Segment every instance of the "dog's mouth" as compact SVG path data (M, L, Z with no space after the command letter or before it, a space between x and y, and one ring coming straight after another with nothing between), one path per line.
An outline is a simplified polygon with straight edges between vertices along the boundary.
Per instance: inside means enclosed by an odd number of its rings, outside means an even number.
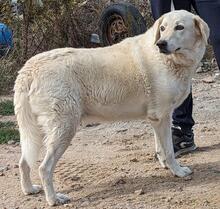
M161 53L168 55L172 53L166 49L162 48L159 48L160 53Z
M162 53L166 55L172 54L172 52L166 49L159 49L160 53ZM181 48L180 47L176 49L175 52L179 52Z

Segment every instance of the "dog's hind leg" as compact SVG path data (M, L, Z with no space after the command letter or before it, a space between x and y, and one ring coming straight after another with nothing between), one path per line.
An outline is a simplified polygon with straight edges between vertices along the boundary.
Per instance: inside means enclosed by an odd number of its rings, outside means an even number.
M40 132L37 126L34 126L33 123L26 124L26 126L24 129L24 122L22 125L21 121L17 121L19 122L20 138L22 150L22 155L19 162L19 167L21 179L20 178L21 183L21 187L24 194L27 195L39 193L42 189L42 187L38 185L32 185L32 184L30 176L30 172L31 168L33 168L34 164L37 159L39 151L40 151L40 147L42 140L43 137Z
M38 185L32 185L32 183L30 177L30 168L24 157L22 156L19 162L19 166L21 178L21 185L23 193L26 195L39 193L42 189L42 187Z
M20 137L21 146L22 154L21 158L19 162L19 167L21 178L21 186L22 190L25 195L34 194L35 194L41 191L41 187L37 185L32 185L30 177L30 170L33 166L38 158L38 156L42 142L43 135L38 126L37 123L36 119L32 112L29 102L27 93L17 91L19 92L15 92L15 112L16 114L19 127Z
M61 204L64 204L69 201L68 197L62 194L55 192L53 185L53 172L55 168L56 164L67 148L75 134L78 125L80 121L80 117L79 114L74 114L74 117L71 117L73 113L69 112L63 112L59 114L58 113L57 117L49 121L46 128L47 132L45 140L46 146L46 155L42 163L39 168L39 172L47 200L50 206Z
M45 157L40 167L39 166L39 171L44 190L45 191L46 199L47 200L49 205L53 206L54 205L63 204L69 201L69 199L67 196L57 193L56 195L53 185L53 172L55 168L57 162L67 148L70 140L68 140L68 145L66 141L65 144L59 144L61 145L54 143L53 145L52 143L50 147L47 147L47 152Z
M188 167L184 167L180 166L176 159L175 160L174 153L172 140L171 127L171 119L170 115L168 115L163 118L157 121L152 121L152 125L154 129L157 153L158 158L160 162L163 167L168 167L174 175L181 177L187 176L188 175L192 173L192 172Z

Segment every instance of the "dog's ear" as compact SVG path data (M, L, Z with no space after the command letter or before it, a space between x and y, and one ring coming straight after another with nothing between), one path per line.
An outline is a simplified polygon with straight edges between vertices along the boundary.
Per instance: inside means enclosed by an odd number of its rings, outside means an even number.
M156 43L160 38L160 26L163 20L163 16L162 16L158 19L157 19L153 26L154 36L154 44L156 44Z
M203 39L206 45L208 44L208 40L210 32L209 28L206 22L202 20L199 16L196 15L194 20L195 22L196 33Z

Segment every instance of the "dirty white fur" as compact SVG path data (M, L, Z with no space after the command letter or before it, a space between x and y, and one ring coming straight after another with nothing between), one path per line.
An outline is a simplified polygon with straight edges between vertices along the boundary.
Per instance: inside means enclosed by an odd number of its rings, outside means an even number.
M41 188L36 185L32 185L30 178L30 168L36 160L39 150L43 144L46 148L46 155L39 169L40 175L47 200L50 205L62 204L69 200L65 195L55 193L52 180L53 171L57 162L68 146L76 131L77 127L82 119L91 118L98 118L102 120L118 120L142 118L150 121L154 129L156 145L156 151L160 162L163 167L168 167L174 175L182 177L190 174L191 170L186 167L181 167L175 159L171 137L171 116L173 109L180 105L189 93L192 74L202 58L209 33L207 25L198 17L184 11L176 11L167 14L160 18L145 34L125 40L118 44L109 47L93 49L79 49L69 48L57 49L34 56L29 60L19 72L14 88L15 92L14 99L15 109L21 137L22 153L20 162L21 184L24 194L30 194L39 192ZM161 54L155 44L162 39L166 39L171 53L167 55ZM180 22L185 26L184 31L175 31L174 26ZM161 32L160 27L163 23L166 28L166 33ZM175 50L181 47L179 51Z

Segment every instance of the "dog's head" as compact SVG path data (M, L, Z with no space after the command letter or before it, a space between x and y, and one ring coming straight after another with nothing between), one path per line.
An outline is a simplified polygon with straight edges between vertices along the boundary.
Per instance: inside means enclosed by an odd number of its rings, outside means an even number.
M153 27L154 29L154 33L155 43L159 49L161 53L167 54L180 53L184 53L185 51L192 50L195 46L198 41L202 44L206 46L209 35L209 28L207 24L198 16L186 11L182 10L177 11L173 11L166 14L159 18L155 23Z

